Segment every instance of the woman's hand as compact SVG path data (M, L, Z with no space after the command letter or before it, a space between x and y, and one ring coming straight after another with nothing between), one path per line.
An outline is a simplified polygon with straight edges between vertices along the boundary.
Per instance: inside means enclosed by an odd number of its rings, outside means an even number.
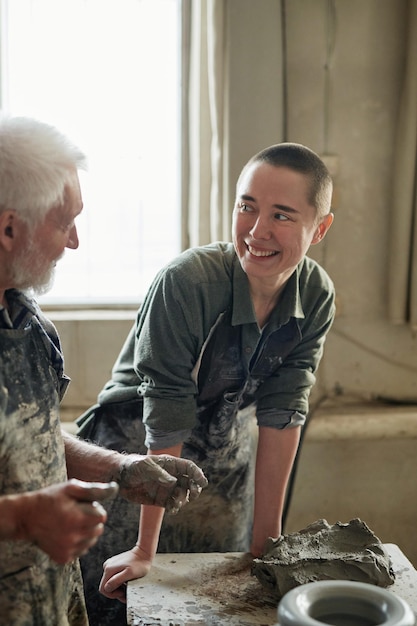
M104 572L100 582L99 591L105 596L112 599L116 599L126 604L126 598L127 582L147 575L151 567L151 559L137 545L130 550L116 555L106 560L103 566Z

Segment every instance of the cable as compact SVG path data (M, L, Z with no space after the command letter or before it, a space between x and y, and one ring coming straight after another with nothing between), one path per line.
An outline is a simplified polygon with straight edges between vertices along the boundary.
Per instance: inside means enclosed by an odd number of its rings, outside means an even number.
M409 372L417 372L417 367L410 364L406 364L400 361L393 359L388 358L385 354L375 349L370 347L341 330L336 328L333 325L331 333L338 335L353 345L354 345L369 354L383 361L390 364L405 370Z
M318 399L313 408L311 408L307 416L306 421L301 430L300 440L298 448L290 475L283 509L282 522L282 534L284 534L286 523L291 502L297 473L299 460L301 453L302 446L308 427L308 425L315 411L320 407L322 403L330 397L328 394L325 394Z

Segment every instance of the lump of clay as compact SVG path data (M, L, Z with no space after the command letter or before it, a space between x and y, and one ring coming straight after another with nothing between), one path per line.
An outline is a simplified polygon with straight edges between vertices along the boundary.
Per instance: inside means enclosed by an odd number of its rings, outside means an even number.
M393 583L395 578L389 556L382 543L361 519L353 519L347 525L339 522L330 526L326 520L319 520L300 531L282 536L277 539L269 539L264 557L253 560L252 572L264 586L281 597L291 589L299 585L320 580L346 580L370 583L382 587L387 587Z

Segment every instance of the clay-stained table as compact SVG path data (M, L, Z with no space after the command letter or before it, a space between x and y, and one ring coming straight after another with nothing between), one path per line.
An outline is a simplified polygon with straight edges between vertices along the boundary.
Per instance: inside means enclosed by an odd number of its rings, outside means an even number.
M205 554L157 554L151 572L144 578L129 582L127 593L127 608L128 624L136 626L277 626L277 599L269 594L256 578L250 575L251 557L241 553L207 553ZM391 592L404 599L417 615L417 573L410 562L395 544L384 544L391 557L396 577L395 583L389 588Z

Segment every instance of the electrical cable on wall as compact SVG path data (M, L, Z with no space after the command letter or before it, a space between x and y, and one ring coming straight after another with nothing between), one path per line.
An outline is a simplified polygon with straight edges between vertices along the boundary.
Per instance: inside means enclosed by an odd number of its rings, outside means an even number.
M282 141L287 142L288 140L288 91L287 68L287 50L286 27L286 0L281 0L281 31L282 53L282 65L281 69L282 73L282 87L283 91L282 100L283 111L282 122Z
M336 37L336 9L334 0L327 0L326 11L326 57L323 69L324 73L323 140L323 147L325 156L329 154L329 130L331 86L330 73L332 68ZM314 413L317 409L330 395L324 394L318 401L308 414L304 425L301 430L300 440L297 452L289 479L282 517L282 532L283 534L291 502L299 460L303 443L309 423ZM285 69L287 64L286 45L286 5L285 0L282 4L282 12L283 36L284 50L283 55ZM288 106L287 99L287 90L285 93L285 120ZM323 265L326 266L325 257L326 247L324 241L323 260ZM285 73L283 84L287 85L286 75Z

